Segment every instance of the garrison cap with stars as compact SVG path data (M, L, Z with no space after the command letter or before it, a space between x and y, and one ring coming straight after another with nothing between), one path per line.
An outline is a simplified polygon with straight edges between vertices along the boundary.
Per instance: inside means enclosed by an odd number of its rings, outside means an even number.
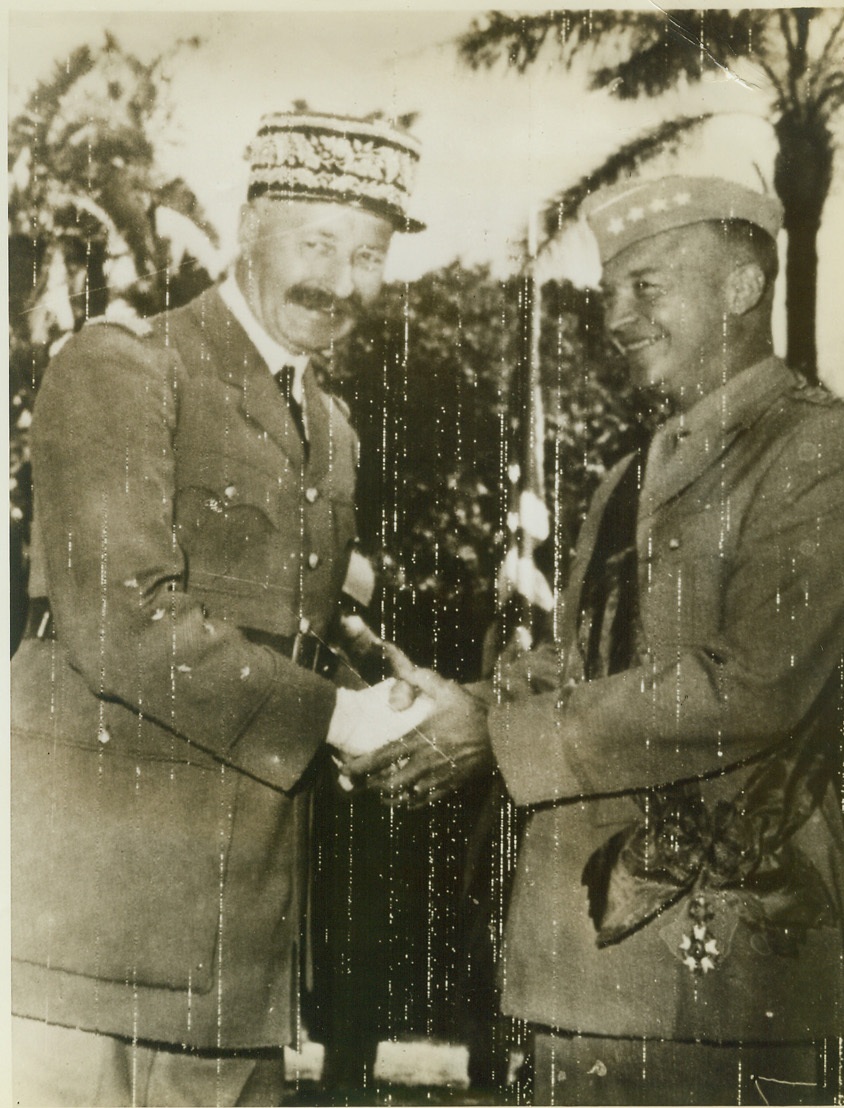
M599 189L582 202L581 211L596 238L603 265L632 244L666 231L699 222L735 220L747 221L759 227L775 240L782 223L783 210L779 200L731 181L714 177L667 176L659 179L640 179Z

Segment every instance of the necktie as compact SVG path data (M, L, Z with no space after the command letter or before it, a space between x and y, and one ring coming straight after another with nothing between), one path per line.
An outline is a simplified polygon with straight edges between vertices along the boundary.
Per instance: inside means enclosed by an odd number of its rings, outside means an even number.
M295 372L293 366L285 365L276 376L276 381L289 409L307 453L308 443L303 414L303 405L293 396L293 387Z
M590 680L611 675L629 668L637 662L639 634L636 534L637 507L642 458L641 454L630 463L607 502L592 558L584 582L581 598L582 608L578 625L578 641L586 678Z

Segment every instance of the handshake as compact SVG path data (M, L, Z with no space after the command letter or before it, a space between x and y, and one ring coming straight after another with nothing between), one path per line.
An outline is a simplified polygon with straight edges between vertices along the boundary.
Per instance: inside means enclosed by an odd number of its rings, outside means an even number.
M343 787L378 791L387 805L417 808L438 800L477 775L491 773L494 763L487 728L487 702L454 682L446 680L430 670L418 669L396 646L379 643L395 676L358 692L340 688L327 739L336 752L334 758L340 770Z

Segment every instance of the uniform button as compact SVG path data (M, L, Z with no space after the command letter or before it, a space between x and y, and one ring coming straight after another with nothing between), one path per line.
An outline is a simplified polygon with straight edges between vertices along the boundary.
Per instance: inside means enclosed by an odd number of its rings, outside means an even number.
M668 544L669 548L673 550L678 549L680 545L679 539L675 538L670 538Z
M313 487L308 487L305 492L305 497L308 503L312 504L315 503L319 496L318 488Z
M310 569L315 569L319 566L320 562L320 556L315 552L313 552L308 555L307 563Z

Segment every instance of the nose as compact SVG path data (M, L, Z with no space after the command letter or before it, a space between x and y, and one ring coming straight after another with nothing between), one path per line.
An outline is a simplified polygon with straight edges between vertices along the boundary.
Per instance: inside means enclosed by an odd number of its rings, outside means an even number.
M345 301L355 290L352 260L345 258L335 258L326 277L330 290L337 299Z
M606 330L610 336L615 336L622 332L636 321L636 315L630 298L619 292L605 295L604 306L604 317Z

